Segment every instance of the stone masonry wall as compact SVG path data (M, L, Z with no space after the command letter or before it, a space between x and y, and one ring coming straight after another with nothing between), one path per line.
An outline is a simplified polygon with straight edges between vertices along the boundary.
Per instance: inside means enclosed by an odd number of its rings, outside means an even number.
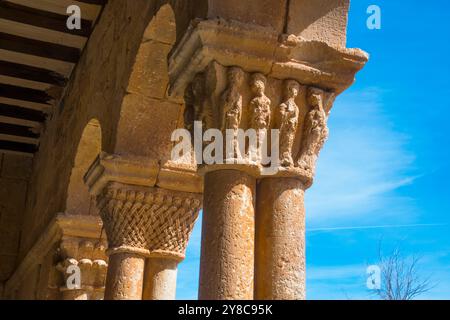
M20 229L22 224L28 187L28 179L30 174L32 159L25 156L6 154L0 154L0 262L0 282L5 281L10 276L14 269L19 245L20 235Z

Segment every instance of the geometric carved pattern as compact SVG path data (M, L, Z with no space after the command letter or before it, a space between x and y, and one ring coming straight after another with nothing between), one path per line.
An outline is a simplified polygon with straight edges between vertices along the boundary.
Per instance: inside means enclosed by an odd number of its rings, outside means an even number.
M110 250L127 250L136 251L150 256L156 254L164 254L176 257L183 258L188 241L199 212L201 203L200 196L196 194L165 190L159 188L135 186L113 182L108 185L97 198L100 214L103 221L107 236Z

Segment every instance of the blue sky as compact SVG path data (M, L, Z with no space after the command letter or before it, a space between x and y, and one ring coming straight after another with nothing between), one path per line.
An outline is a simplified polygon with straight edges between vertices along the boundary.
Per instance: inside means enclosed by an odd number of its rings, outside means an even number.
M405 256L418 255L422 256L421 273L425 276L430 276L435 285L433 289L419 298L426 299L450 299L450 134L449 130L450 104L448 95L450 86L450 1L435 0L426 5L420 0L352 0L348 31L348 47L360 47L372 56L365 69L358 74L356 83L337 99L329 120L330 138L320 156L315 184L306 194L307 226L307 299L373 299L366 288L366 267L377 262L378 248L380 241L385 252L399 246ZM201 228L200 219L195 228L187 252L187 259L179 265L177 299L197 299ZM366 26L366 9L372 3L382 8L382 30L369 30Z

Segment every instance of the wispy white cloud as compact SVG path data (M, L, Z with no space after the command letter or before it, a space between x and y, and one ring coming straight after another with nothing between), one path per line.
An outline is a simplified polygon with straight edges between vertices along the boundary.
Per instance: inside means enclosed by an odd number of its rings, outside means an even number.
M328 227L312 228L305 230L308 232L319 232L336 231L357 230L380 229L395 228L405 228L428 227L434 227L443 226L447 224L406 224L404 225L377 225L355 226L333 227Z
M367 266L358 264L348 265L326 266L310 266L307 270L308 280L313 281L325 280L329 281L353 278L360 278L365 275L366 270Z
M307 218L309 223L321 225L357 218L360 223L370 221L374 223L382 220L389 216L396 216L402 223L411 222L415 207L413 199L401 196L396 193L398 189L412 184L417 177L411 170L415 157L407 149L408 137L396 131L388 116L384 114L382 110L383 91L375 88L370 88L363 91L350 92L339 98L336 102L329 120L330 132L330 138L320 156L314 185L306 194Z
M371 297L366 285L367 275L366 273L367 265L361 264L354 264L350 265L318 266L313 265L307 267L307 299L323 299L327 300L340 299L346 299L350 300L357 299L368 299Z

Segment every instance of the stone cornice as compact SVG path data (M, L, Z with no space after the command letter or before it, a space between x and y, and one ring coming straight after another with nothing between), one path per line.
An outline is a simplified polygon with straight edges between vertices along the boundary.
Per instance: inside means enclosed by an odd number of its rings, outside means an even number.
M168 190L198 193L202 193L202 178L192 169L180 168L175 165L168 164L161 166L158 161L146 158L127 155L125 156L113 154L113 155L102 152L91 166L83 179L88 186L91 194L98 195L110 182L114 182L138 186L149 187L153 187L157 186Z
M217 19L213 20L195 21L190 27L169 59L170 94L173 98L182 100L186 86L191 82L196 74L203 71L210 62L215 61L224 66L239 66L248 72L261 72L267 76L282 80L287 79L293 79L305 85L315 86L339 94L353 83L355 74L363 67L368 60L368 54L361 50L333 47L323 42L306 40L293 35L286 35L280 36L269 29L249 24Z

